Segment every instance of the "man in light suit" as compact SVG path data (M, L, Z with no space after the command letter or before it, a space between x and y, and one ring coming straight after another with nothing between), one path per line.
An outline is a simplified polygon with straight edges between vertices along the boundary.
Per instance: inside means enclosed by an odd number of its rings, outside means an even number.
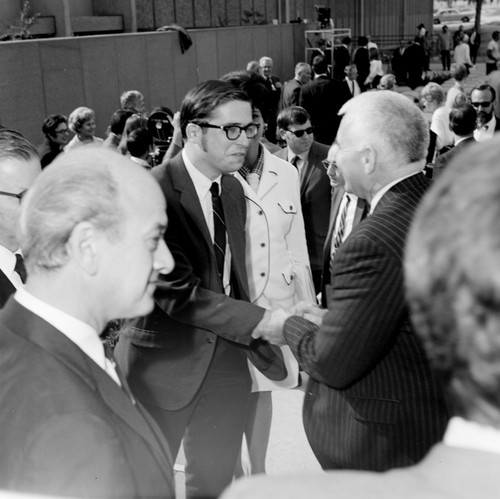
M275 153L275 155L294 164L299 174L302 212L304 219L309 257L316 294L320 292L321 284L322 264L323 260L322 255L328 229L329 221L331 197L332 192L329 179L326 173L323 163L327 156L329 147L314 141L309 114L304 108L297 106L282 109L278 117L278 127L281 136L288 146Z
M327 299L328 310L319 327L302 318L290 317L284 325L284 338L310 379L304 404L304 425L312 448L324 469L354 469L379 471L415 464L442 437L448 417L448 410L441 387L429 366L426 356L409 320L407 304L404 297L402 260L405 241L414 211L429 184L422 173L429 136L428 127L422 112L403 96L389 91L379 91L352 98L341 110L343 116L334 148L334 168L347 193L352 193L370 203L370 215L356 227L336 252L332 263L331 292ZM393 126L382 126L389 121ZM274 341L281 339L264 336Z
M116 358L126 373L130 384L161 426L174 453L178 451L182 438L186 460L186 497L217 497L231 481L240 450L250 394L251 382L247 364L247 357L267 376L280 381L286 374L281 353L261 340L253 342L252 333L264 327L283 312L277 310L274 314L248 302L248 283L245 261L245 235L246 205L241 185L232 174L242 166L250 140L258 131L252 120L252 108L247 95L229 83L207 80L190 91L182 102L180 120L185 145L181 153L152 172L166 196L169 225L165 237L176 263L174 271L166 277L155 295L156 306L152 314L138 321L121 336L116 348Z
M23 136L18 132L3 128L0 131L0 309L4 305L9 297L15 292L16 288L21 286L25 277L23 272L22 255L17 238L16 232L20 209L21 198L27 190L33 183L41 171L40 161L35 147Z
M124 379L107 358L99 335L109 320L146 314L154 307L153 295L159 272L169 272L173 266L173 259L161 237L167 223L164 198L156 182L144 171L116 152L88 147L59 156L38 178L23 200L19 226L19 241L23 249L29 278L0 312L0 404L0 436L2 443L0 458L0 489L68 497L174 497L172 459L163 435L153 420L132 396Z
M299 102L300 92L302 86L310 81L312 74L310 65L304 62L299 62L295 67L295 75L293 79L285 82L282 93L281 100L281 109L291 106L297 106Z
M500 379L498 371L500 355L499 339L500 323L500 265L498 219L500 211L500 172L497 159L500 139L495 138L487 144L473 145L456 158L423 199L414 219L406 247L405 264L406 289L413 321L433 366L443 380L454 414L447 427L443 442L437 443L418 465L381 473L338 471L311 475L255 478L240 482L223 495L221 499L242 499L271 496L276 499L297 499L311 496L317 499L365 497L394 499L401 498L467 499L473 497L492 499L499 497L500 491L497 475L500 464Z

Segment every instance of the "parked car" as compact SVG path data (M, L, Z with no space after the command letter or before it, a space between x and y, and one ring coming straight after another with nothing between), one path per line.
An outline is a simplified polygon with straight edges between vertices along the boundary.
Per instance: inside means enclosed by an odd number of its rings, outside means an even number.
M462 11L455 8L447 8L445 9L441 9L435 12L434 13L433 20L434 24L443 24L457 22L468 22L472 20L474 16L474 11Z

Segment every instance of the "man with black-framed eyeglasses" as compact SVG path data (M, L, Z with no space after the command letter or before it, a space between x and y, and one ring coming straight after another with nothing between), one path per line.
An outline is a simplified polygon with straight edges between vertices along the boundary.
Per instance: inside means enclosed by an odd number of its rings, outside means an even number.
M45 136L44 142L38 146L38 154L43 168L52 162L63 150L71 138L72 135L68 127L68 124L66 116L59 114L48 115L43 122L42 127L42 131Z
M126 375L133 391L154 417L165 434L173 455L177 455L182 439L186 462L186 497L216 498L231 481L241 445L250 395L251 381L246 357L272 379L284 379L286 372L280 350L262 341L254 341L251 333L272 326L275 316L261 307L250 303L245 258L245 233L246 207L242 187L232 174L242 167L251 139L258 131L252 119L252 109L248 95L230 84L210 79L188 92L181 105L180 122L184 143L183 150L171 160L151 170L165 194L169 224L164 237L175 260L175 269L163 278L155 294L155 308L151 314L136 321L121 335L115 351L116 358Z
M0 309L5 304L7 300L14 292L16 288L21 287L25 279L25 272L16 232L20 211L20 203L23 195L33 183L41 171L41 167L36 148L19 132L3 128L0 131Z
M476 129L474 132L474 138L480 142L491 139L496 132L500 131L500 120L497 119L495 115L496 105L496 91L491 85L484 83L477 85L471 90L471 105L475 108L477 115L477 124Z

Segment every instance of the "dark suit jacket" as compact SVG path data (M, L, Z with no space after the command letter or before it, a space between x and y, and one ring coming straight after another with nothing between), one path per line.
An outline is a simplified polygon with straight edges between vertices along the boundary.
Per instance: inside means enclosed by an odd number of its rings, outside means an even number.
M437 156L435 162L432 175L433 179L439 177L450 162L465 149L477 142L473 137L468 137L462 141L445 153Z
M355 53L353 61L355 65L356 64L358 72L358 76L357 80L361 90L365 89L364 82L369 74L370 70L370 65L369 52L366 47L358 47Z
M248 284L245 263L245 236L246 206L242 188L238 180L230 175L223 175L221 196L232 260L232 297L224 295L218 271L212 240L193 183L179 154L168 164L152 170L167 200L168 225L165 240L174 258L175 267L155 293L156 305L154 311L122 334L133 344L142 348L144 365L137 363L130 367L125 349L128 343L119 341L116 350L116 358L128 376L131 386L144 402L168 410L175 410L186 406L194 397L206 376L217 344L223 340L236 356L245 355L269 378L283 380L287 373L281 358L275 355L280 350L262 341L252 341L251 333L264 314L264 309L248 302Z
M314 132L315 140L323 144L331 145L335 139L340 120L338 115L341 105L339 98L339 90L340 82L324 76L319 76L302 87L299 101L300 105L308 111Z
M267 123L268 127L265 133L266 138L273 143L276 143L277 128L277 116L281 99L281 89L276 86L280 81L278 77L271 75L272 84L268 79L265 80L265 84L268 89L270 93L270 100L269 113Z
M328 231L323 250L322 263L321 303L321 304L325 309L327 306L327 295L329 295L331 291L332 276L330 274L331 244L336 225L339 210L345 191L341 185L334 188L331 203L329 223ZM357 226L365 214L366 202L358 197L356 209L353 221L353 228Z
M293 476L271 477L260 475L236 482L220 499L245 499L262 498L285 499L302 499L307 496L316 499L351 499L355 498L386 499L469 499L473 498L496 499L500 496L500 487L497 476L500 463L500 456L492 452L473 450L449 446L441 443L434 446L429 454L417 465L401 469L396 469L383 473L371 473L355 471L334 471L323 473L294 474Z
M311 376L304 403L304 425L313 451L324 468L361 469L377 471L410 465L421 460L431 446L442 438L448 417L448 413L442 390L431 371L423 348L410 323L403 285L403 255L405 242L414 212L430 181L419 173L396 184L382 197L374 212L358 225L337 252L332 279L332 292L327 313L319 329L303 318L290 317L285 324L284 336L302 369Z
M49 324L11 299L0 313L0 406L0 438L2 445L0 456L0 488L4 489L70 497L174 497L172 460L162 434L152 419L138 403L134 405L128 395L96 364L72 342Z
M15 292L15 288L6 275L0 270L0 309L4 306L10 296Z
M344 71L346 67L350 62L350 56L349 51L344 45L340 45L335 48L334 53L334 62L333 75L335 79L342 80L345 76Z
M304 221L309 258L312 271L321 270L323 249L328 229L331 198L331 185L322 162L327 156L330 147L313 141L308 156L308 162L301 173L300 184L301 204ZM275 155L285 160L288 160L288 146L275 153Z
M286 82L285 82L282 90L281 103L281 108L283 109L290 106L299 106L299 100L302 83L294 78Z

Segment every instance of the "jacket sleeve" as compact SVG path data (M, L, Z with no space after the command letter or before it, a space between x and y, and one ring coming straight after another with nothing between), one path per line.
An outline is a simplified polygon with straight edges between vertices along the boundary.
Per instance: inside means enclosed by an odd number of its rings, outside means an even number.
M284 335L287 342L303 370L313 378L337 389L345 388L364 375L379 363L394 343L404 316L405 309L402 265L388 250L365 238L348 239L336 258L332 292L328 312L319 328L304 319L296 317L289 318L285 324Z

